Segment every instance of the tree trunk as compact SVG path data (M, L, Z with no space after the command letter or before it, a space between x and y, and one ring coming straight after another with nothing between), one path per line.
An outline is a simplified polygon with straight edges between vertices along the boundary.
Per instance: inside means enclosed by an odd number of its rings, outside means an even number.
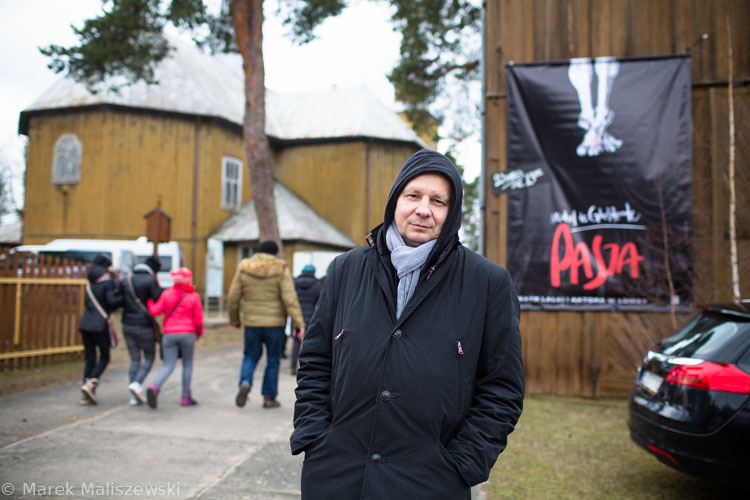
M259 228L259 241L272 240L276 242L281 250L282 246L278 227L273 188L274 184L272 170L270 148L265 131L265 93L262 42L263 0L231 0L231 11L236 42L242 56L245 81L245 108L243 126L243 134L250 178L252 197L254 201Z

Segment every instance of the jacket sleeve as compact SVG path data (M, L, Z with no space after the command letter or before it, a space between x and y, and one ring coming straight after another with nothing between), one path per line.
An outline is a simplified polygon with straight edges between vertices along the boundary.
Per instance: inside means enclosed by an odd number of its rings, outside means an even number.
M295 289L293 280L289 268L285 265L281 278L280 284L281 292L281 296L286 312L291 316L295 326L298 328L305 328L305 324L302 313L297 294Z
M467 484L471 486L486 481L499 455L507 446L507 436L512 432L521 413L524 394L521 342L519 329L520 309L512 281L507 271L502 267L500 275L495 281L495 286L489 293L485 317L485 326L477 370L475 392L467 414L460 429L446 447L455 466Z
M306 330L299 356L300 365L297 372L296 402L294 407L293 432L290 439L292 455L298 454L323 434L330 427L331 418L330 395L331 385L332 355L331 332L333 328L334 314L336 307L335 272L332 265L328 277L323 287L317 310Z
M204 319L201 300L199 295L195 292L195 298L193 308L193 320L195 327L196 331L196 335L199 339L203 335L204 325Z
M160 287L156 278L149 280L148 293L149 297L156 301L158 300L163 292L163 289Z
M148 298L147 305L149 312L152 316L157 317L162 314L165 310L165 304L168 294L162 293L157 302L155 302L151 299Z
M241 273L240 269L237 270L230 286L227 298L227 309L230 325L238 325L241 323L239 314L240 306L240 302L242 294Z
M107 308L108 312L114 310L123 305L124 300L122 294L118 291L119 285L119 281L117 284L113 281L109 281L107 286L105 289L105 299L108 307Z

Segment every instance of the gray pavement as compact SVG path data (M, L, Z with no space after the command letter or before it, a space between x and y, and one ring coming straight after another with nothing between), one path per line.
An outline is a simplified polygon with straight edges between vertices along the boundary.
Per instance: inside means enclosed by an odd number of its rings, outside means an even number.
M255 374L255 383L247 405L239 409L234 403L241 353L237 346L196 353L192 389L199 404L193 407L179 406L181 369L179 364L161 391L157 411L144 406L130 407L126 367L109 367L97 390L98 406L79 406L79 383L65 383L0 399L0 498L118 498L287 499L301 496L299 486L302 457L290 455L288 438L291 433L295 380L290 374L288 360L283 360L279 381L280 409L263 409L258 391L265 365L262 360ZM152 380L159 365L158 360L147 381ZM471 498L482 498L476 487Z

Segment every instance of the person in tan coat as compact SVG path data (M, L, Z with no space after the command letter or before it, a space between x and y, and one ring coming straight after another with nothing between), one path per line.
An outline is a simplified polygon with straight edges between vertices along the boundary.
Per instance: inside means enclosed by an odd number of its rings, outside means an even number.
M295 327L304 331L305 325L289 267L285 261L277 257L278 247L274 241L263 241L254 256L242 260L230 286L227 305L230 323L236 327L244 326L244 355L240 373L239 390L235 400L237 406L243 407L251 390L255 368L262 354L262 345L266 345L267 363L261 390L264 408L273 408L281 405L276 399L278 392L278 376L284 341L284 329L287 315L291 316Z

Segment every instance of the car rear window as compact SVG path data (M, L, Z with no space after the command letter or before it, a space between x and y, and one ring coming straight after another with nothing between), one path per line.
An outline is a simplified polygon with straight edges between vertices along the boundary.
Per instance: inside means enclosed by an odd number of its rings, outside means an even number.
M737 350L730 348L734 345L744 345L750 334L750 322L735 321L730 317L709 312L703 312L695 317L684 327L664 342L663 353L670 356L702 359L718 362L733 362L728 357L736 358Z

